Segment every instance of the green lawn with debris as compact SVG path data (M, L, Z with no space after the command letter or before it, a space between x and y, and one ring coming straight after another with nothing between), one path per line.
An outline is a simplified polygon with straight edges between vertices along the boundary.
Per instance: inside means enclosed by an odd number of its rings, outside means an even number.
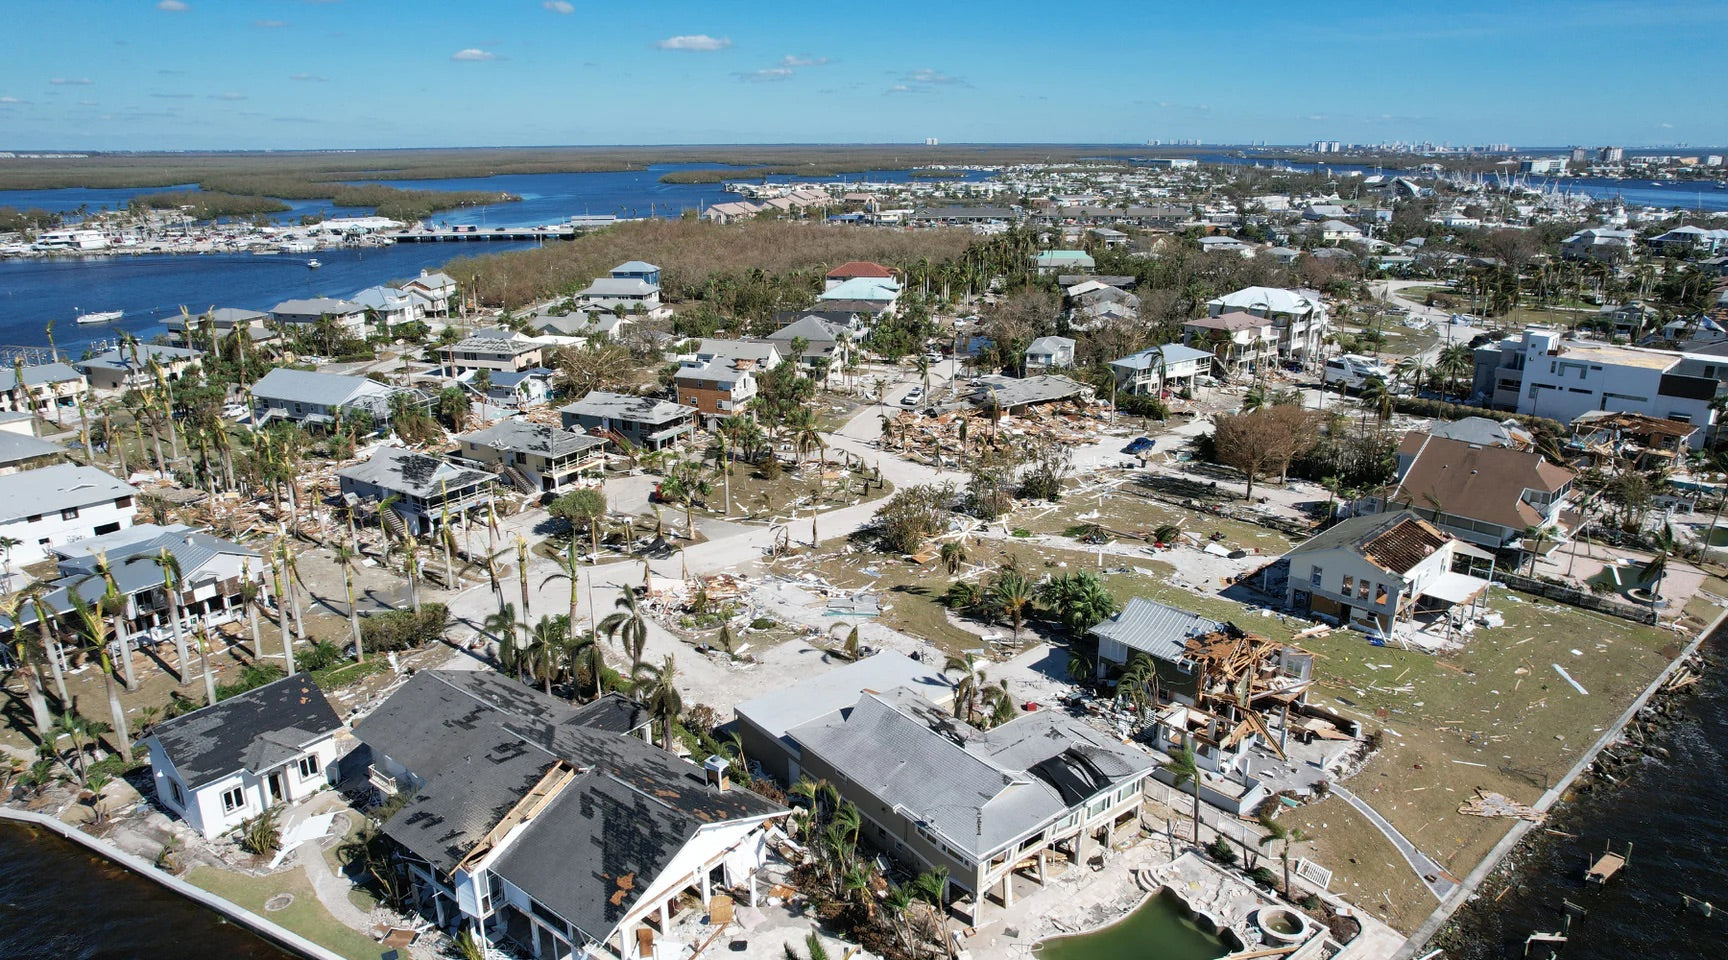
M341 924L319 902L302 869L292 868L267 877L252 877L208 866L191 869L184 878L196 886L222 897L353 960L376 960L382 948L368 937ZM273 912L264 910L264 902L280 894L290 894L294 901L283 909Z

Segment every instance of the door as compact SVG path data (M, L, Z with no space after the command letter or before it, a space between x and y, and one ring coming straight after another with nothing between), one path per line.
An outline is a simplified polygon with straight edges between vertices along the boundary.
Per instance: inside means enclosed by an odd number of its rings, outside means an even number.
M267 778L267 787L270 798L272 804L283 802L285 798L283 773L280 769L269 774Z

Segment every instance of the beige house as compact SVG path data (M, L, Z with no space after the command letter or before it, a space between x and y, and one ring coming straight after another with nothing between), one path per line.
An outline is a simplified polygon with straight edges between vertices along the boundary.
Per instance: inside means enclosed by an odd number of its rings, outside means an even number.
M531 488L547 492L560 491L576 483L582 475L598 469L603 462L604 438L571 432L549 425L502 419L488 428L460 436L460 454L463 458L493 467L523 489Z
M1274 360L1278 352L1279 338L1275 321L1266 317L1258 317L1242 311L1233 311L1191 320L1184 324L1184 337L1186 345L1213 353L1215 372L1227 378L1251 372Z
M478 331L461 341L440 350L446 370L453 374L481 370L513 373L542 366L543 345L514 331L490 329Z

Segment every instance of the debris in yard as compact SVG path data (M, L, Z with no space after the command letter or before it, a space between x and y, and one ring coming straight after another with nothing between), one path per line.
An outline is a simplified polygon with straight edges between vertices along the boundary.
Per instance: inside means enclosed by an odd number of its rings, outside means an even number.
M1582 695L1588 695L1588 691L1563 668L1556 663L1551 665L1555 671Z
M1528 806L1496 792L1483 791L1479 787L1475 792L1475 796L1467 800L1458 807L1459 813L1486 818L1515 818L1527 820L1534 823L1541 823L1546 819L1546 815Z

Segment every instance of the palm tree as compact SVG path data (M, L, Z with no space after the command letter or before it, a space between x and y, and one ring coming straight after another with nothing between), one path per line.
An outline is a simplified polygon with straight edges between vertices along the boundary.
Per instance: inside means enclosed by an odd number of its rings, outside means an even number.
M106 594L93 605L75 587L67 592L73 605L77 628L85 641L95 652L102 672L113 723L113 730L123 757L131 759L132 745L124 712L120 699L117 669L111 647L108 641L111 627L104 614L112 601ZM124 615L119 612L115 612L116 618Z
M516 538L516 549L517 567L520 595L522 604L521 611L524 624L530 620L530 594L528 582L528 544L524 537L518 534Z
M519 681L524 679L523 661L516 643L518 623L513 604L502 604L497 612L486 617L482 623L482 631L495 637L499 646L499 661L500 669L515 673Z
M939 556L950 576L955 576L962 565L968 561L968 552L964 543L959 541L952 541L942 544L939 551Z
M605 674L607 667L604 648L593 631L588 631L571 639L566 645L565 656L572 679L573 689L581 671L587 671L593 683L595 700L604 695Z
M63 645L55 636L56 618L48 608L45 598L47 591L44 587L36 587L27 591L26 595L37 617L37 625L41 650L49 663L50 671L62 709L69 709L72 702L65 681L63 666Z
M1013 624L1014 638L1018 640L1026 617L1026 613L1034 598L1034 590L1026 575L1011 569L1000 574L990 588L991 599L997 604L1001 612Z
M151 561L160 568L163 581L162 589L167 601L177 655L177 680L180 687L189 683L189 668L188 649L181 619L180 597L183 573L179 560L168 548L164 547Z
M1386 381L1380 377L1371 377L1364 381L1359 394L1364 410L1364 423L1370 411L1382 422L1390 420L1394 410L1393 395Z
M93 577L104 581L103 608L113 616L113 631L120 658L120 666L127 690L135 690L138 686L132 665L132 643L128 632L125 616L129 599L119 588L114 572L105 552L97 554Z
M541 584L541 590L556 580L566 580L569 586L567 618L572 625L576 623L580 579L577 556L572 546L559 557L560 571L544 578Z
M1681 553L1681 546L1670 523L1665 524L1651 536L1655 551L1651 559L1644 564L1641 570L1640 579L1646 582L1654 580L1651 593L1653 601L1661 600L1660 592L1671 557Z
M1284 892L1286 899L1293 899L1294 895L1290 879L1290 844L1306 841L1308 837L1298 828L1285 826L1270 816L1262 814L1259 818L1259 823L1268 833L1257 841L1261 847L1275 842L1280 843L1280 858L1283 870Z
M277 555L271 557L271 562L275 601L284 653L286 671L290 676L295 673L294 641L290 626L289 602L284 592L283 567L279 550Z
M941 673L959 673L960 677L954 687L954 713L957 718L970 722L985 683L985 677L980 663L975 654L968 653L961 655L951 655L945 660Z
M647 625L634 591L626 588L620 591L620 596L615 602L615 611L600 622L599 629L610 640L619 641L631 658L632 676L642 664L642 657L647 639Z
M562 616L544 616L528 631L528 642L523 652L528 665L528 671L542 682L544 694L551 695L553 682L560 672L565 660L570 631L569 622Z
M63 737L72 739L71 767L78 778L81 786L88 786L88 760L85 745L100 737L99 726L106 727L76 713L66 712L55 718L50 731L53 736L52 742L57 746L59 740Z
M1191 743L1185 739L1180 752L1171 757L1165 768L1172 776L1172 785L1179 789L1185 784L1192 784L1193 802L1194 836L1193 843L1197 848L1200 844L1200 827L1201 823L1200 806L1200 772Z
M1458 381L1473 369L1475 359L1468 346L1461 344L1453 344L1442 349L1435 364L1435 372L1443 378L1443 388L1448 387L1456 389Z
M359 553L347 543L337 543L334 548L334 559L342 571L343 575L348 609L347 613L354 642L357 662L364 663L364 653L363 638L354 589L353 568Z
M218 698L213 669L210 662L208 649L210 641L207 625L200 621L196 637L203 675L207 705L213 705L217 702Z
M674 656L668 653L659 666L639 664L634 671L638 689L638 698L645 706L653 719L661 724L661 745L669 752L674 752L672 747L674 724L683 711L683 701L676 687L676 669Z
M39 664L32 655L23 627L18 621L18 613L28 598L21 594L0 597L0 612L11 625L16 669L25 673L27 696L36 730L39 735L44 734L53 721L48 706Z

